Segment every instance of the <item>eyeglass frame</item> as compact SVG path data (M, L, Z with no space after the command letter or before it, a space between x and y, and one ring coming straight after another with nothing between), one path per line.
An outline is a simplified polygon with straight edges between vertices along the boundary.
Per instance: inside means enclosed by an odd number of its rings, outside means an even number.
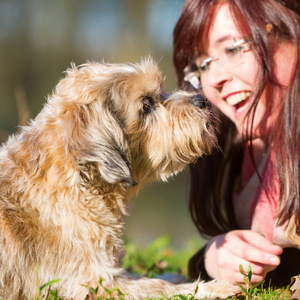
M201 66L204 62L206 63L210 63L215 61L220 60L220 57L215 56L205 58L201 63L199 68L198 64L197 66L197 59L191 64L184 68L184 75L185 73L184 81L188 82L197 90L199 89L200 85L201 72L200 68ZM242 38L241 38L234 42L232 46L229 47L232 48L240 46L244 44L248 44L247 38L246 37ZM249 48L247 51L251 50Z

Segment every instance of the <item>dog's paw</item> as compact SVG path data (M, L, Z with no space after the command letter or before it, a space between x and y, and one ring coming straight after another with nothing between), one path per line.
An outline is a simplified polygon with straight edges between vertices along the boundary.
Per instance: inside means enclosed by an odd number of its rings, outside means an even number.
M240 291L239 287L230 283L226 281L220 280L212 280L214 281L206 282L207 283L201 282L198 285L198 287L197 292L195 296L200 299L221 299L235 294Z

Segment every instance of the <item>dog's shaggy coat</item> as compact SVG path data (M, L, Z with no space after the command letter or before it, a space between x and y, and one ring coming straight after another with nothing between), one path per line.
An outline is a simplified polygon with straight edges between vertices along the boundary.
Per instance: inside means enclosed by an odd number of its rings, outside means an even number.
M17 135L10 138L0 151L0 297L7 299L25 299L36 295L36 282L35 265L42 285L53 279L62 280L52 288L58 288L60 295L75 299L84 299L88 291L83 285L95 287L101 277L108 288L119 287L128 299L141 299L151 296L193 293L198 284L197 297L224 296L233 291L230 285L218 282L173 285L159 279L135 278L120 267L123 251L122 237L125 219L128 214L130 197L148 181L165 180L205 153L209 153L214 143L213 133L207 127L209 115L205 108L201 109L199 98L183 92L174 93L162 101L162 79L156 64L149 58L138 64L108 64L88 63L78 68L74 66L66 72L66 76L58 84L40 114Z

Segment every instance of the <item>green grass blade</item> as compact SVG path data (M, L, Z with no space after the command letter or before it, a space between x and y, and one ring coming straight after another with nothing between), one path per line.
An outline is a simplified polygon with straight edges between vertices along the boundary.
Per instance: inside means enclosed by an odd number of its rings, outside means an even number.
M40 291L41 291L47 287L52 285L52 284L56 283L60 281L60 279L55 279L57 280L52 280L45 284L41 287L40 286Z

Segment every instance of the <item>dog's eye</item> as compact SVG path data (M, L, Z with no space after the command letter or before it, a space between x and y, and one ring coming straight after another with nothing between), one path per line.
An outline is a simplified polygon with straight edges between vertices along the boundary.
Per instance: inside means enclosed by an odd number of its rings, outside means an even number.
M153 110L154 106L154 102L152 98L145 96L142 101L143 105L143 112L146 114L150 113Z

